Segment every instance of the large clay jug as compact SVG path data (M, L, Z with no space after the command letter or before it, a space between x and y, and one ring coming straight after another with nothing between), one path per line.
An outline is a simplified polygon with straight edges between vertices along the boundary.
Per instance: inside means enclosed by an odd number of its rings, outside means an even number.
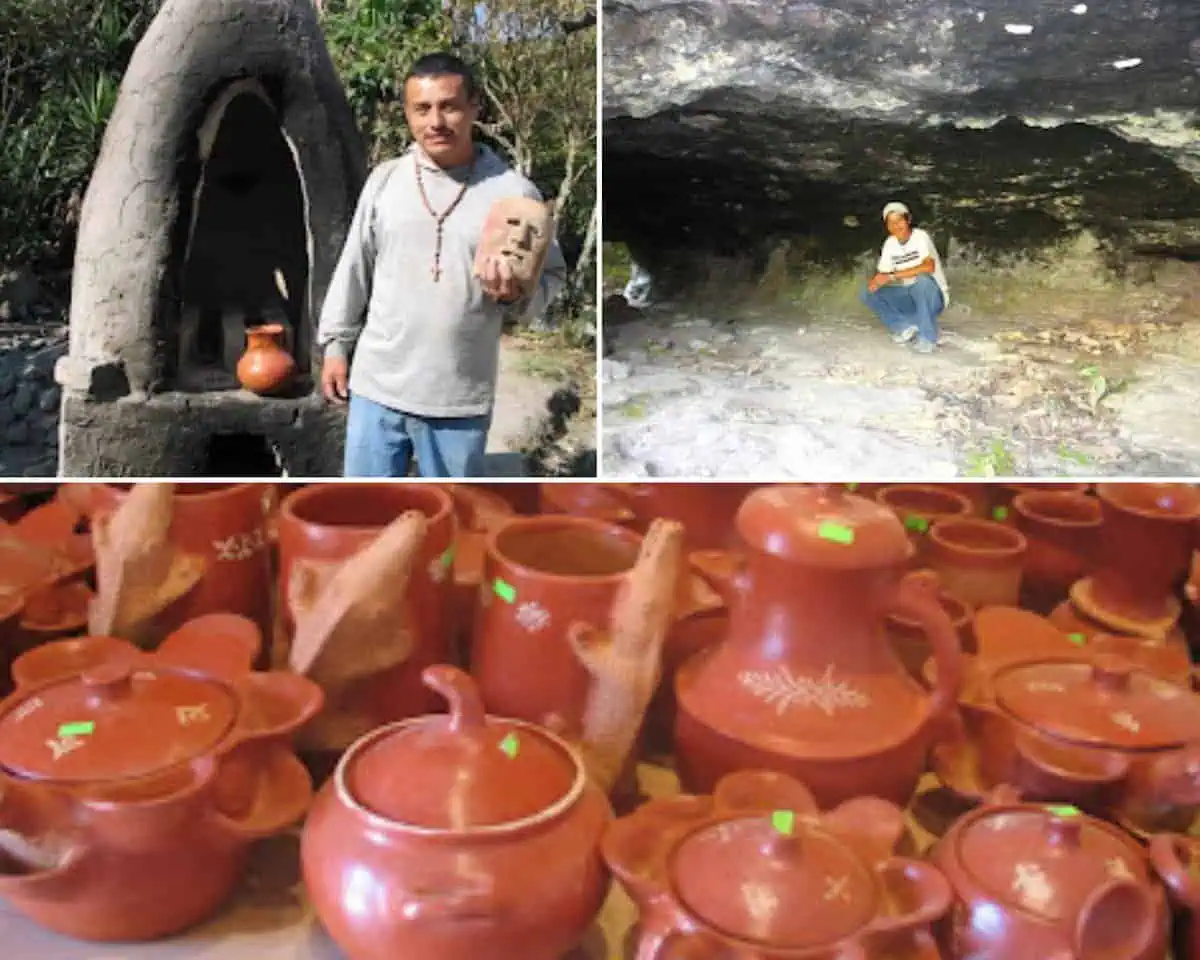
M279 324L268 324L247 329L247 347L236 367L238 380L245 389L259 395L271 395L281 392L291 385L296 373L296 362L283 345L284 327Z
M762 489L748 496L736 516L744 560L722 583L731 609L727 639L692 658L676 676L676 752L681 781L689 792L705 794L727 773L750 769L776 770L808 785L824 809L860 795L874 795L903 806L908 802L925 767L928 751L952 714L961 681L961 651L954 626L938 601L936 584L926 575L903 576L915 549L893 511L831 485L793 485ZM908 674L891 649L885 625L889 614L899 614L922 625L937 664L937 684L931 695Z

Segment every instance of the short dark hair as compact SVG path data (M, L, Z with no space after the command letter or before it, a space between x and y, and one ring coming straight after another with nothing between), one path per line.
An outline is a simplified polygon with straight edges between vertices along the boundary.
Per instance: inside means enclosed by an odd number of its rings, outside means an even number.
M405 85L409 79L443 76L457 76L461 78L468 98L473 100L478 97L478 87L473 71L463 59L454 54L446 52L435 52L421 57L413 64L405 78Z

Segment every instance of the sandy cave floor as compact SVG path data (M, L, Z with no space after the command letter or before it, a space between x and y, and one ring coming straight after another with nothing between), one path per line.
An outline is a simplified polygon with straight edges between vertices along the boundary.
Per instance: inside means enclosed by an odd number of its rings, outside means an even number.
M725 309L665 304L652 306L629 320L604 319L608 353L602 374L603 471L612 478L684 476L812 478L834 476L920 478L964 476L1159 476L1200 474L1200 265L1174 262L1158 270L1153 282L1114 288L1006 289L1004 282L975 286L942 316L942 348L930 357L894 344L863 307L842 305L834 312L774 307Z

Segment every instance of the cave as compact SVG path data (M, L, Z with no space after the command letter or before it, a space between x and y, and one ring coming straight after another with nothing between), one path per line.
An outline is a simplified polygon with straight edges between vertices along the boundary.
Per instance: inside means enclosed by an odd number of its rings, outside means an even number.
M346 407L326 404L319 391L320 355L315 343L317 319L367 171L364 145L310 0L208 4L166 0L136 47L122 82L81 207L72 281L68 351L55 370L62 389L59 448L60 476L212 476L214 468L240 475L239 462L272 465L267 475L338 476L341 472ZM247 328L278 323L298 368L292 390L265 398L241 389L234 372L246 345Z
M221 433L208 438L206 454L202 468L203 475L214 477L232 477L253 478L274 477L283 476L278 454L261 435L250 433L229 434Z
M604 0L605 467L617 476L725 475L726 469L802 477L811 469L869 470L913 477L1011 466L1019 472L1190 473L1200 464L1200 430L1180 427L1172 411L1200 403L1200 343L1200 169L1200 6L1182 0L1046 5L1028 0L916 0L901 7L879 0L753 3ZM896 349L859 298L886 239L881 209L898 199L934 241L951 285L936 357ZM858 449L844 455L811 432L844 439L895 413L900 429L860 432ZM915 420L934 423L917 454L906 458L904 429ZM712 441L709 463L687 453L699 436Z

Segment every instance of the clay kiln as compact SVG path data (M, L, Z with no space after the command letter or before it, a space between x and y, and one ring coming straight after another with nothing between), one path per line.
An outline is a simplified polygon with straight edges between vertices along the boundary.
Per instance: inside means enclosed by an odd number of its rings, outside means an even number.
M73 276L69 351L56 372L63 389L59 469L63 476L340 475L344 430L342 410L325 405L315 388L320 360L315 345L316 317L351 220L367 167L362 144L310 0L166 0L131 59L83 205ZM301 376L290 396L261 398L240 390L234 372L250 326L281 323Z

